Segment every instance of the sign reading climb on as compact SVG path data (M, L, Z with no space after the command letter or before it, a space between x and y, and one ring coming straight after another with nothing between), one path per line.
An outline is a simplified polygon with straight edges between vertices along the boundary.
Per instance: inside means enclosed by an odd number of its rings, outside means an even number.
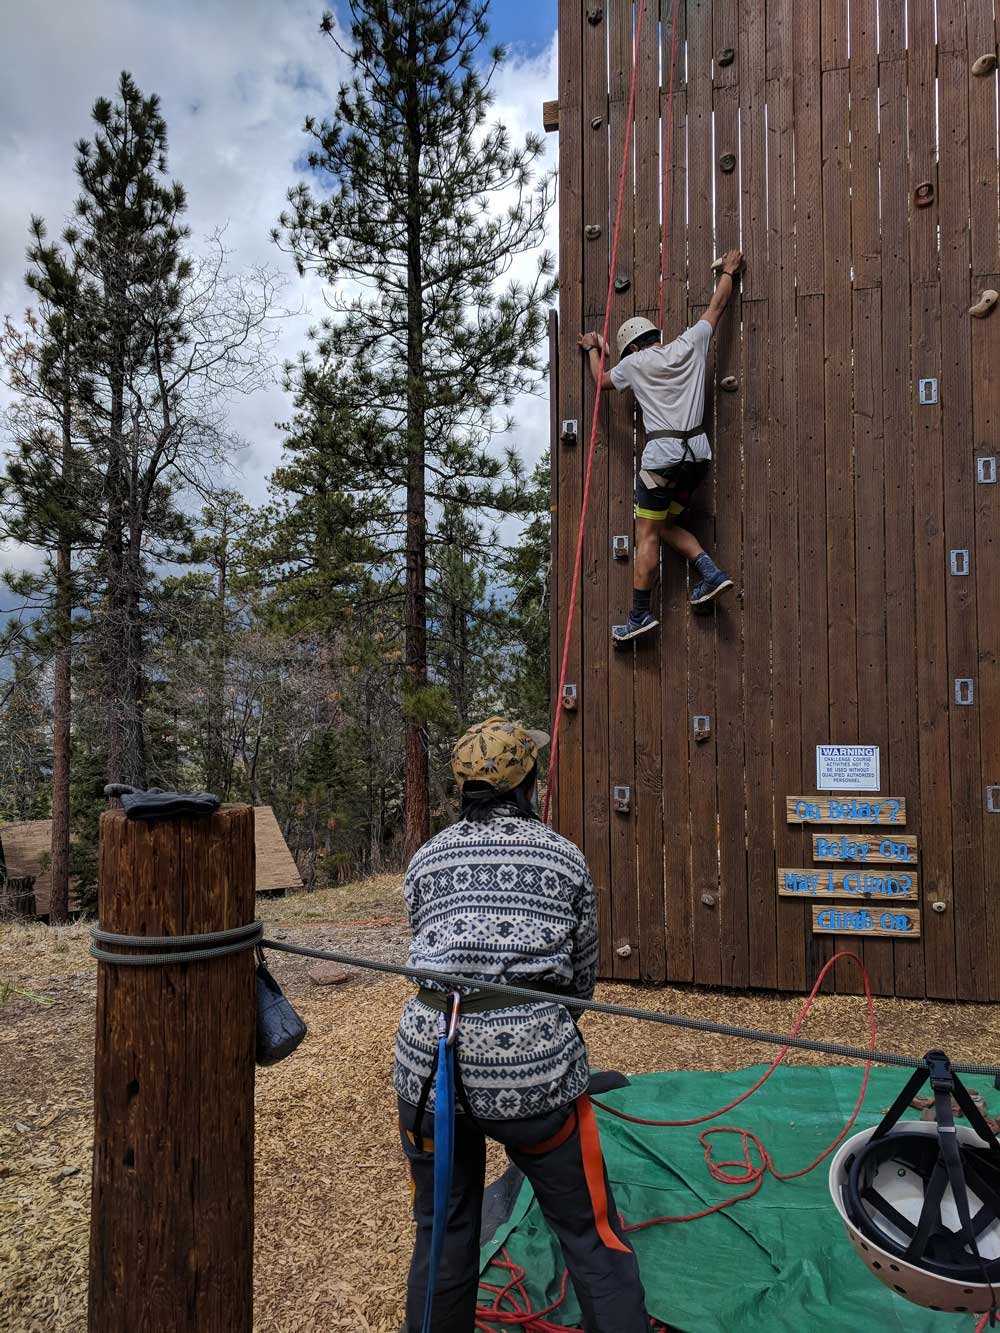
M824 908L812 906L814 934L831 934L875 936L899 938L919 938L921 931L919 910L897 908L882 910L872 907L849 909L832 907Z
M871 797L787 796L786 801L786 817L788 823L803 824L813 823L832 824L880 825L901 825L906 823L906 804L904 799Z
M824 791L878 791L880 787L880 750L878 746L866 745L821 745L817 745L817 789Z

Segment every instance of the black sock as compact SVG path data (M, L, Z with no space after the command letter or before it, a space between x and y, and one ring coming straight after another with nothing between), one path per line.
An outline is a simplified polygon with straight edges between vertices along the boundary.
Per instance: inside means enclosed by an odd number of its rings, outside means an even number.
M633 597L632 614L635 619L639 619L645 614L649 612L651 603L651 590L633 589Z

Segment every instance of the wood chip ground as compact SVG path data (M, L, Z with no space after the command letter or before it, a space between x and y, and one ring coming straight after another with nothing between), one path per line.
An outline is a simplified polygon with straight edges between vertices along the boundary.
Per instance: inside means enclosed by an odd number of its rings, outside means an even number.
M257 1075L256 1238L256 1328L265 1333L398 1333L411 1236L408 1184L397 1142L390 1067L395 1021L410 987L402 980L359 971L345 986L319 987L308 982L309 960L271 954L271 968L309 1025L309 1037L293 1058ZM92 1109L92 1060L95 966L87 956L87 929L0 926L0 1332L21 1333L85 1330ZM398 878L382 877L371 882L261 904L273 930L301 942L386 960L405 959L407 936ZM666 1069L727 1070L772 1057L773 1049L599 1016L587 1016L584 1026L594 1066L637 1073ZM1000 1056L1000 1008L885 1000L877 1002L880 1047L918 1053L939 1044L955 1058L989 1062ZM614 984L599 987L600 999L785 1032L791 1026L800 1003L794 998ZM861 999L823 995L807 1023L808 1035L863 1045L866 1027ZM822 1057L798 1052L792 1063L829 1063ZM502 1170L502 1158L492 1155L491 1173ZM739 1123L752 1124L752 1103Z

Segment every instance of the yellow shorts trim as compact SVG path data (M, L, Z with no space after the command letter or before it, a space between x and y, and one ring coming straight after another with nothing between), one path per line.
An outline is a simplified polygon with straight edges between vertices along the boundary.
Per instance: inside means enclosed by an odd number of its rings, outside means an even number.
M664 521L671 517L676 517L684 513L684 506L674 500L666 510L653 510L636 505L634 512L636 518L654 521Z

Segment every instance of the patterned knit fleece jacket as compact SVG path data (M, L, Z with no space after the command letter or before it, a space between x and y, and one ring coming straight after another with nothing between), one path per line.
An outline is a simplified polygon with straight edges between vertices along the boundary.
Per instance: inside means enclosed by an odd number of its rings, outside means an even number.
M485 824L462 820L429 840L413 857L404 880L404 894L413 936L408 964L506 984L564 988L568 995L590 999L594 989L598 951L595 902L590 874L581 851L566 839L505 804ZM544 1115L576 1099L587 1087L589 1070L586 1048L569 1011L555 1001L461 1015L456 1049L469 1106L477 1118L506 1120ZM416 1106L432 1067L437 1044L438 1013L413 997L404 1008L397 1037L393 1086L402 1099Z

